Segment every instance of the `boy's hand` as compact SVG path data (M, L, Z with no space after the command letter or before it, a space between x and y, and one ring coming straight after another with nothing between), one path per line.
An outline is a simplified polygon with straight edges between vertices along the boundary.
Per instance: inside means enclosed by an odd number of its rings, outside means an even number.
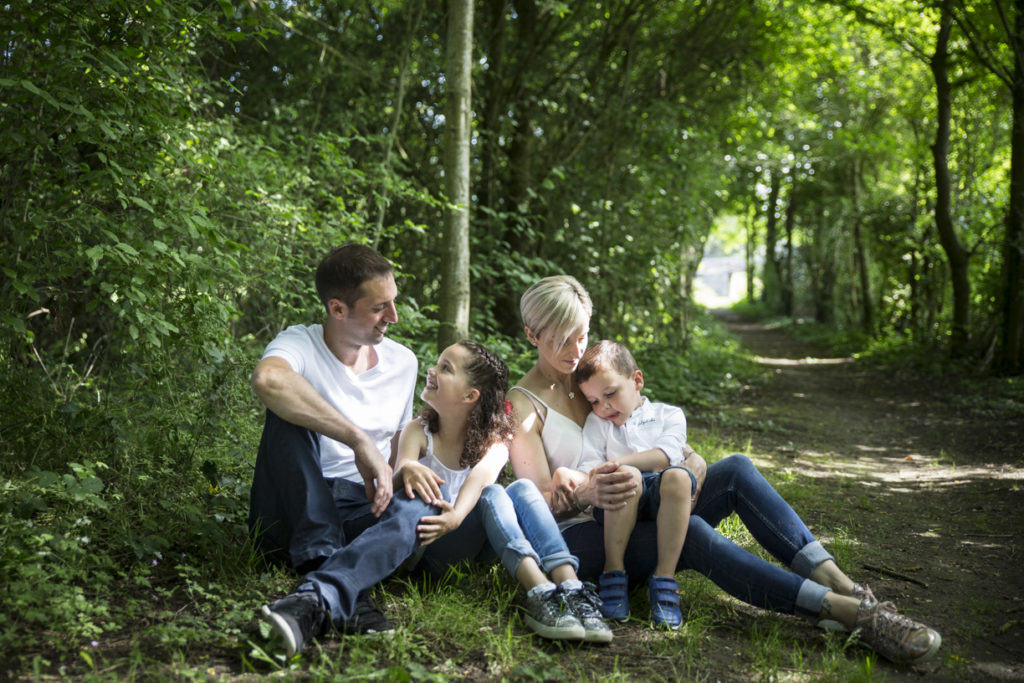
M422 517L417 527L418 536L422 545L426 546L439 538L455 529L460 525L460 521L456 517L452 504L442 499L432 504L441 509L441 515Z

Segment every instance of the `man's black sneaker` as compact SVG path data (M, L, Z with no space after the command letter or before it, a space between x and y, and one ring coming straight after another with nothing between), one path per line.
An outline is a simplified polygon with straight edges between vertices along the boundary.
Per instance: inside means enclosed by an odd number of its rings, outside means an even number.
M354 615L340 626L339 630L343 633L351 635L369 635L393 632L393 626L373 601L368 590L358 593Z
M288 658L302 650L310 639L320 634L326 621L326 610L318 593L305 591L291 594L281 599L262 607L261 613L263 617L273 628L275 637L283 643Z

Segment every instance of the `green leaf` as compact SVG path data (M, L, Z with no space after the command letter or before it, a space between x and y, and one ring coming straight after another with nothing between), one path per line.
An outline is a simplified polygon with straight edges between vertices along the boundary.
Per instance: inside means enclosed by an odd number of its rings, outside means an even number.
M22 87L34 94L41 97L56 108L60 108L60 104L48 93L40 89L31 82L27 80L22 80L21 83Z
M154 210L151 204L139 197L135 196L131 196L129 199L135 204L140 207L150 212L150 213L154 213Z

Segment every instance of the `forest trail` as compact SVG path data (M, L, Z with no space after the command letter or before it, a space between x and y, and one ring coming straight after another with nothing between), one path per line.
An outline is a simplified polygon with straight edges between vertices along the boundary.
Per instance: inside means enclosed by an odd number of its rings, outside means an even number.
M950 381L868 370L851 358L824 358L822 350L766 324L750 322L728 311L715 314L774 375L770 381L748 388L728 413L740 426L719 427L763 468L778 471L787 482L784 492L804 519L828 543L827 531L844 527L855 546L853 566L844 567L855 580L868 582L880 599L893 601L904 613L937 629L943 635L943 648L935 662L910 671L880 665L891 680L1024 680L1024 420L1002 416L977 398L964 394ZM706 427L697 415L689 416L692 436Z

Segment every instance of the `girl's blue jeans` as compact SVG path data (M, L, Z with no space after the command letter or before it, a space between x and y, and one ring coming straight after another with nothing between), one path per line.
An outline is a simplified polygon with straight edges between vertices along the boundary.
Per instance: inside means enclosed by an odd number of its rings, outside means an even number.
M833 558L814 537L800 518L765 479L748 457L736 454L710 465L695 510L691 516L684 546L677 565L677 570L692 569L708 577L731 595L751 605L784 613L817 616L828 589L806 578L820 563ZM564 534L568 547L579 559L580 578L593 579L600 575L604 565L603 529L596 521L567 527ZM639 521L630 538L625 557L627 573L634 584L644 582L653 572L657 562L657 529L654 521ZM737 513L756 541L789 570L784 569L743 549L716 531L715 527L733 512Z
M569 551L543 496L531 480L518 480L506 489L495 483L483 489L478 503L458 528L425 547L419 566L436 577L443 575L450 566L466 560L490 560L496 555L510 575L514 577L524 556L533 558L545 573L566 563L578 567L578 561Z

